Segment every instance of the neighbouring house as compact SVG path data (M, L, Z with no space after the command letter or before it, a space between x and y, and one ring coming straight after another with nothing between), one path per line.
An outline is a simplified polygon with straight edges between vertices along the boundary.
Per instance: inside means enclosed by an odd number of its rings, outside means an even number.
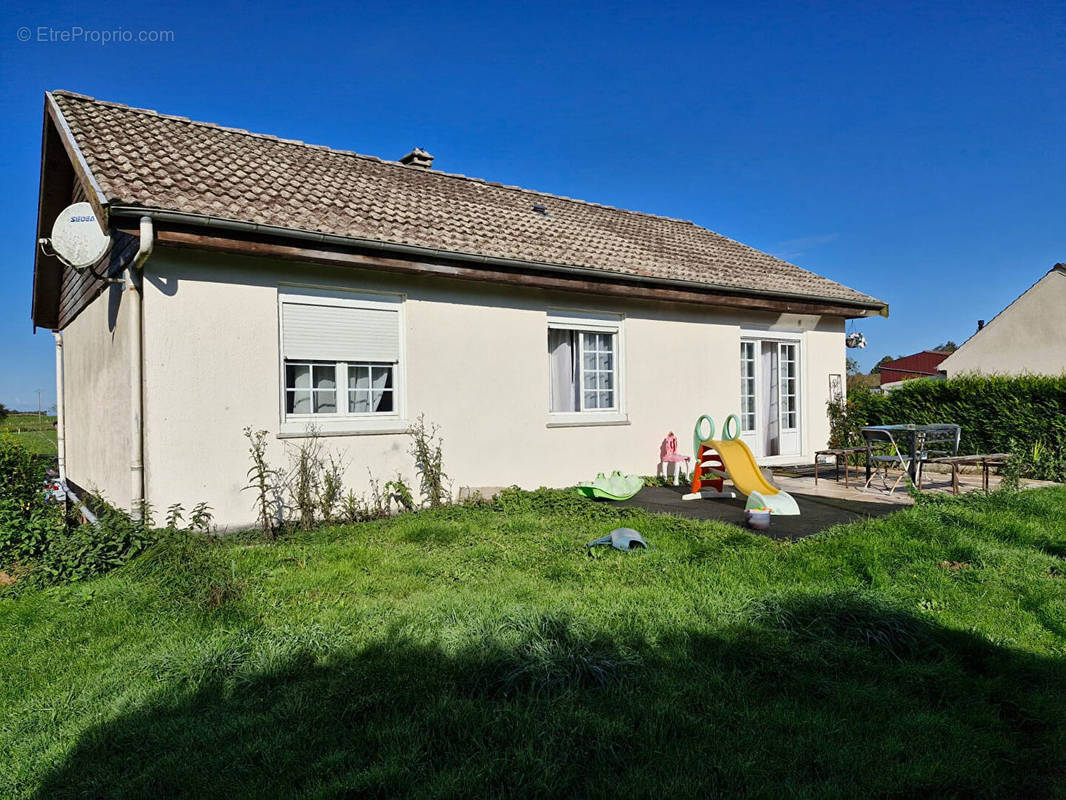
M979 320L976 332L940 365L950 378L969 373L1013 375L1029 374L1040 375L1066 375L1066 337L1063 332L1063 320L1066 307L1066 263L1058 263L1032 286L986 324Z
M879 383L883 388L886 384L892 384L915 379L938 379L944 377L939 366L950 354L950 350L927 350L880 364L878 369L880 378Z
M73 201L88 201L112 247L94 269L73 270L39 247L35 264L32 321L56 332L65 477L76 487L97 490L120 506L211 503L218 523L235 526L254 522L251 494L243 491L249 462L244 427L269 431L269 459L279 467L313 424L330 450L345 460L347 486L363 492L369 476L414 478L407 428L421 414L441 427L446 470L456 488L566 486L610 470L654 474L662 438L673 429L683 441L699 414L739 415L743 436L763 464L809 462L829 437L825 409L832 381L845 373L845 320L888 313L883 302L694 224L440 172L425 151L415 150L394 162L138 109L57 91L45 98L38 238L48 238L54 219Z

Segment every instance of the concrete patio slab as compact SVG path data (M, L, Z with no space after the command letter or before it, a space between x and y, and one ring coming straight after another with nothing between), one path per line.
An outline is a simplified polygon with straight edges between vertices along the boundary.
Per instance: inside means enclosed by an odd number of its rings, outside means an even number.
M832 467L822 471L817 486L813 478L813 465L802 467L773 469L772 482L788 493L811 494L820 497L833 497L842 499L911 505L913 501L906 488L907 480L901 481L898 488L890 493L881 479L875 476L868 489L862 488L866 478L864 466L852 466L849 471L850 485L846 487L842 475L836 475ZM938 465L927 465L923 471L922 492L952 494L952 483L950 471ZM975 491L984 491L980 469L966 468L961 470L958 477L960 494ZM1034 488L1057 485L1053 482L1028 479L1021 479L1022 488ZM992 474L989 478L989 490L995 490L1003 480L1001 476ZM888 479L889 486L895 481L899 473L892 471Z

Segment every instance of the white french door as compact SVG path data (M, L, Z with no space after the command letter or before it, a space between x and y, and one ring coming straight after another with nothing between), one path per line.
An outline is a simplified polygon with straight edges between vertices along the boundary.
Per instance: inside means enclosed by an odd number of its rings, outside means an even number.
M741 439L747 443L756 457L790 456L800 454L802 446L800 403L800 355L798 342L769 339L744 338L740 344L740 403Z
M777 342L779 375L777 399L778 399L779 456L799 454L801 449L799 401L799 374L798 345L794 343Z
M761 446L758 440L759 427L758 422L758 402L760 395L757 385L759 372L757 362L758 343L754 341L741 340L741 353L740 420L741 438L757 456L761 455Z

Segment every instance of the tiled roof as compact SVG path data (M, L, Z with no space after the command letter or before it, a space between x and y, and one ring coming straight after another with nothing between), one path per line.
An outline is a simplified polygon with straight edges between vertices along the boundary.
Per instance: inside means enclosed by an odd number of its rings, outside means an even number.
M703 284L718 287L835 300L874 307L884 305L873 298L687 221L634 212L302 143L133 108L63 91L52 94L107 204L151 208L469 254ZM546 206L544 214L533 211L534 204Z
M939 366L951 353L951 351L935 350L927 350L880 364L880 372L882 376L882 382L886 382L885 377L885 372L900 372L911 374L937 375Z

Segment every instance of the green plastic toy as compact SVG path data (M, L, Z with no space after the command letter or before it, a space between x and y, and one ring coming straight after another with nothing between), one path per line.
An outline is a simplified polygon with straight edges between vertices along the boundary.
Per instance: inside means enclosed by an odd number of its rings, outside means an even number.
M591 498L618 501L629 499L637 494L643 487L643 479L636 475L623 475L618 471L614 471L608 478L603 473L599 473L594 481L590 482L580 483L576 487L579 493Z

